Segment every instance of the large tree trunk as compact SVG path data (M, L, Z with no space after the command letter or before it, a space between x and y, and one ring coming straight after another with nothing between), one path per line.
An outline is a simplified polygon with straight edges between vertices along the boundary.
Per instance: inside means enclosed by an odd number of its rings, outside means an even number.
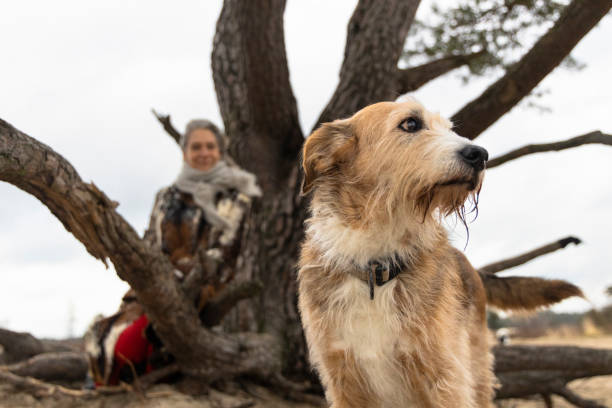
M264 284L259 297L242 302L223 324L230 330L263 331L274 335L284 345L283 358L285 372L305 371L304 361L305 347L296 306L295 263L303 231L304 207L299 193L300 189L297 161L303 138L298 119L296 102L291 89L285 51L283 26L284 0L269 0L245 1L227 0L224 5L218 21L212 56L213 76L220 108L230 143L229 153L241 166L255 173L264 190L264 197L255 204L242 245L242 253L237 265L236 280L258 280Z

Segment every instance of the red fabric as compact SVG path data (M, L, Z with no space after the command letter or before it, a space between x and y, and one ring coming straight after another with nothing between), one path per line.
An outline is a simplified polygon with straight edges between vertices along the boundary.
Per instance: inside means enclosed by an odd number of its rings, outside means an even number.
M125 328L119 336L114 349L114 360L112 374L109 379L109 384L114 385L118 384L119 378L119 374L128 359L133 364L138 364L146 360L151 354L153 350L153 346L146 338L144 331L148 324L148 317L144 314L132 323L132 324ZM151 367L147 364L146 372L151 371Z

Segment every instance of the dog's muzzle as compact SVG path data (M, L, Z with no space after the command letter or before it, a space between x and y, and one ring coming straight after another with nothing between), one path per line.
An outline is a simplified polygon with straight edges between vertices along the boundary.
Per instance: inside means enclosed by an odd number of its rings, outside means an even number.
M488 154L487 150L479 146L475 145L467 145L458 152L459 156L463 162L471 167L477 171L481 171L485 168L485 164L488 159Z

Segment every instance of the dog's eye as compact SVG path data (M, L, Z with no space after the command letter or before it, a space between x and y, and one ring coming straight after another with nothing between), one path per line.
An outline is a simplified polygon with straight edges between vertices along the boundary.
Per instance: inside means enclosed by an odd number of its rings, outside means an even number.
M406 132L413 133L418 131L422 129L423 125L421 120L417 118L411 117L406 119L405 119L399 124L399 128L404 131Z

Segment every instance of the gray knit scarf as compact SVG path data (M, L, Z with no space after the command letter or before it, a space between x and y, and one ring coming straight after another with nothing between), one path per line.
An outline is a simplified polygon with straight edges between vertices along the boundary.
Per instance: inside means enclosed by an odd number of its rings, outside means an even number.
M220 160L217 164L207 171L203 171L192 168L187 163L183 162L183 167L179 175L174 184L180 191L192 194L196 204L203 209L207 220L211 225L223 229L229 226L228 222L219 215L216 208L215 199L217 193L233 189L250 197L258 197L262 194L261 189L256 185L256 176L239 168L228 166L225 161Z

